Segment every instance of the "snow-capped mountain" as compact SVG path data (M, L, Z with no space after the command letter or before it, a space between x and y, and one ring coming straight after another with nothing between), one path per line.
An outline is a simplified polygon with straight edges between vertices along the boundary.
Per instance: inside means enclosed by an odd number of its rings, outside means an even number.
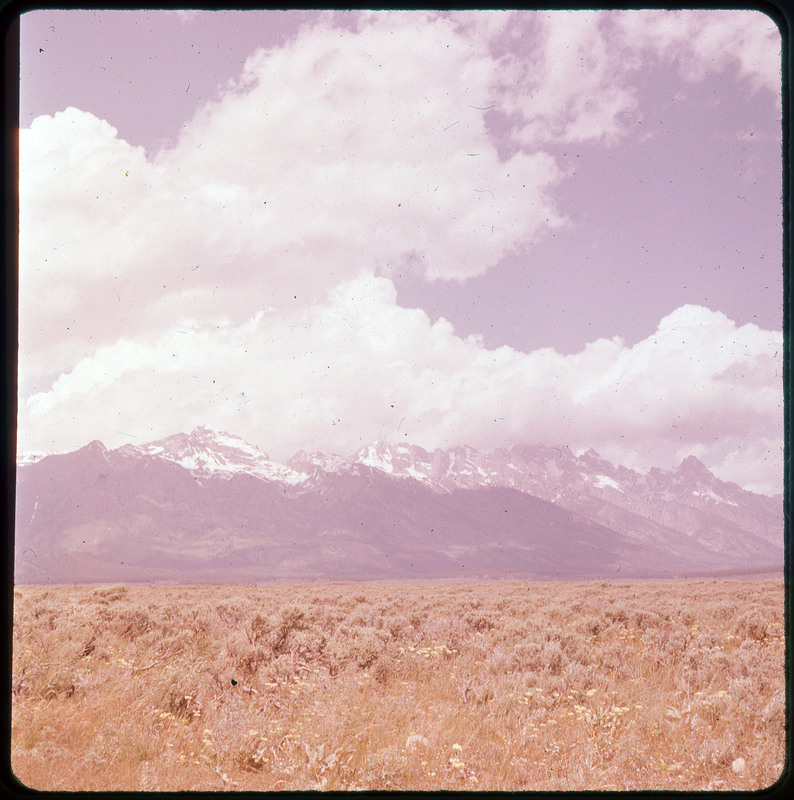
M514 447L483 454L468 446L430 452L414 445L374 442L350 456L299 452L285 464L276 463L254 445L232 434L201 427L140 446L126 445L111 451L95 441L72 453L19 459L16 519L17 581L176 579L205 581L211 573L219 580L318 577L322 578L477 574L560 577L620 574L667 575L782 566L783 552L782 502L717 479L692 455L674 470L651 469L646 475L610 463L591 450L578 456L565 447Z
M577 511L639 540L664 536L658 525L672 528L683 533L712 539L712 544L720 549L740 549L744 533L773 544L782 542L782 503L775 499L749 492L735 484L720 481L695 456L689 456L673 471L665 471L655 468L644 474L608 462L592 449L577 457L566 447L537 446L499 450L484 455L470 447L459 447L448 451L438 450L431 454L421 448L403 444L393 445L376 444L360 450L353 459L396 477L420 480L438 491L494 486L509 487ZM737 527L737 535L722 543L720 527L727 524ZM714 526L714 517L720 519L720 525Z
M267 480L274 480L291 484L301 483L308 476L287 466L272 461L254 445L237 436L228 433L216 431L206 426L198 426L189 434L180 433L142 446L125 445L123 449L132 454L139 453L148 456L155 456L179 465L194 474L206 477L215 476L227 479L236 474L248 474Z

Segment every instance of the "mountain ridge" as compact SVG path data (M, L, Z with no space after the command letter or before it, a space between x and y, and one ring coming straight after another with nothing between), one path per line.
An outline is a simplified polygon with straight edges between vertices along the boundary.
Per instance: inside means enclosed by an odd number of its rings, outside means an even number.
M612 464L591 449L577 457L567 448L533 445L482 453L468 446L430 452L412 444L373 442L347 458L334 454L299 452L282 465L239 436L199 426L189 434L180 433L142 445L127 444L110 451L96 440L71 453L18 460L16 580L68 580L95 574L97 580L125 574L122 563L153 575L166 566L199 576L211 568L236 580L246 570L263 580L290 574L332 579L352 575L499 574L540 576L666 574L783 564L782 503L718 479L693 455L671 471L654 468L645 474Z

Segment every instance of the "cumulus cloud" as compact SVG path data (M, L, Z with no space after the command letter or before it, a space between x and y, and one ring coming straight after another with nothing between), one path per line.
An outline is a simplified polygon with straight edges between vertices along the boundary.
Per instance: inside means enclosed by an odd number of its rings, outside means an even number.
M564 356L549 348L526 354L505 347L487 351L476 337L461 339L443 318L432 325L424 311L398 307L390 280L364 273L332 290L324 304L288 313L261 312L241 325L184 322L149 345L124 340L100 349L57 380L51 390L33 395L22 409L28 449L70 449L83 443L97 427L108 432L108 444L122 444L130 434L144 441L204 422L240 433L283 460L299 449L327 449L347 455L369 440L406 441L432 449L466 442L482 449L536 441L597 449L619 462L644 470L655 464L671 466L692 451L724 471L725 475L747 478L735 464L741 443L779 440L782 415L779 379L783 335L748 325L738 327L719 312L687 305L662 320L655 334L629 348L619 339L595 341L576 354ZM780 464L780 453L770 452L767 479ZM758 476L753 485L772 485Z
M544 152L518 153L504 162L487 130L483 109L492 103L496 64L485 48L479 49L443 20L399 14L377 15L358 32L316 26L283 47L258 51L247 60L241 76L184 127L176 146L147 161L141 148L129 147L109 124L75 108L37 120L21 134L21 186L23 347L32 368L51 372L70 353L85 355L92 347L134 330L158 332L166 321L187 313L207 316L220 306L240 320L258 309L296 299L311 303L362 268L414 267L430 278L462 279L483 273L513 248L532 242L544 229L563 223L549 192L562 173Z
M175 146L147 160L143 150L126 144L109 124L75 108L37 120L21 134L21 336L26 370L50 374L121 335L156 335L177 317L224 315L240 322L261 308L319 301L332 286L367 268L381 272L412 267L431 279L463 279L483 274L506 255L566 223L554 200L554 188L565 175L542 144L619 136L636 101L627 75L649 49L684 63L684 51L704 69L737 59L743 71L761 83L770 81L773 32L748 23L747 13L583 13L509 14L484 12L472 15L364 14L353 28L335 28L331 21L305 28L289 44L252 54L239 77L185 126ZM508 158L500 152L488 122L490 112L511 119L511 135L524 147ZM705 41L708 52L690 46Z
M242 75L215 105L208 106L182 133L176 149L159 155L158 165L178 165L197 186L216 179L220 166L227 186L267 199L268 249L288 246L297 258L325 275L332 257L373 268L412 258L427 277L462 278L478 275L519 244L531 242L541 229L561 222L547 191L562 175L551 158L544 153L518 154L502 162L487 129L483 110L493 103L496 64L485 47L479 48L443 20L399 13L370 15L359 30L330 31L322 25L306 30L298 39L276 50L261 50L248 59Z
M432 449L466 442L482 449L534 440L594 447L615 460L645 469L701 447L705 461L747 481L744 456L756 458L763 441L771 467L755 485L771 486L779 459L781 334L742 326L707 308L686 305L663 319L654 335L629 348L620 338L597 340L574 355L485 348L478 337L460 338L448 322L398 305L390 271L414 269L430 280L462 280L483 274L508 254L567 224L554 196L564 172L543 148L548 141L614 140L626 133L626 117L637 103L626 76L653 49L662 58L680 58L688 35L706 42L708 53L689 54L701 68L732 58L756 85L771 87L764 41L737 26L694 14L683 27L659 19L589 13L540 15L372 13L353 18L342 28L329 16L283 45L251 54L240 75L184 127L173 146L152 156L120 139L112 125L76 108L40 118L20 133L20 379L33 390L20 398L19 449L65 450L100 437L110 446L156 438L203 423L240 433L281 459L301 448L350 452L371 439L410 441ZM506 152L494 134L494 118L511 119L512 150Z

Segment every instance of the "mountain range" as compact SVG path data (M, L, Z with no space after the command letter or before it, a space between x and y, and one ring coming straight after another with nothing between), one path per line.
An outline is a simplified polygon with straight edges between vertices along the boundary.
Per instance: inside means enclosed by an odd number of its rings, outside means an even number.
M568 448L542 445L504 448L486 454L465 446L431 452L410 444L372 443L349 457L301 451L282 465L236 435L200 427L143 445L126 445L110 451L97 440L71 453L25 456L18 458L15 540L15 579L17 583L146 582L263 582L267 581L444 578L583 579L617 577L664 577L783 570L783 496L767 497L718 479L693 455L672 470L652 469L645 474L608 462L592 450L577 456Z

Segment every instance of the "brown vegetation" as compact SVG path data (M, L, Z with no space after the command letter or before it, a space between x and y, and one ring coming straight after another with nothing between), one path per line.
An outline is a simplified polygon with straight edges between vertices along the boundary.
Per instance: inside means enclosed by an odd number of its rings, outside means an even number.
M761 789L780 778L784 757L783 582L770 580L633 583L338 584L264 587L16 587L14 607L12 768L21 782L36 789L84 790L477 789L534 790L617 789Z

